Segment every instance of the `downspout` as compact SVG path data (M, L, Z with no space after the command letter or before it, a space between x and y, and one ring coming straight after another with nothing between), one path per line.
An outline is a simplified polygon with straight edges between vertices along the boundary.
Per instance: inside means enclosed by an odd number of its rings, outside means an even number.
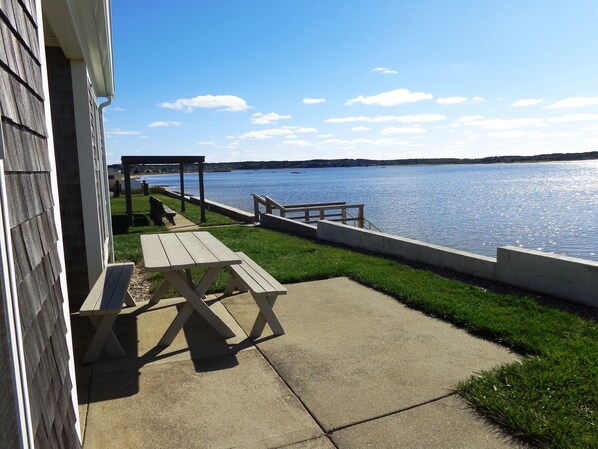
M108 175L105 138L104 129L103 109L111 104L111 103L115 95L108 95L107 100L99 105L98 110L99 116L100 134L102 141L102 162L105 169L105 195L108 205L108 219L109 251L109 262L113 263L115 258L113 236L110 200L109 182Z

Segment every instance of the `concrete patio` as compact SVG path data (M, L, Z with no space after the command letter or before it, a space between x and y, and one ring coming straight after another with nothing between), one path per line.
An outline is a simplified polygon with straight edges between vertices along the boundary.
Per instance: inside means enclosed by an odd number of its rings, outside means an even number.
M468 408L452 391L456 384L476 372L517 360L517 355L500 346L472 336L458 328L408 308L391 298L345 278L288 285L288 296L279 299L274 308L287 334L274 338L267 327L263 336L253 342L246 337L258 310L249 294L239 294L210 305L236 334L235 338L223 340L195 313L169 348L156 348L156 344L183 302L181 298L166 299L151 307L143 303L133 309L124 309L114 331L128 354L124 359L109 359L104 355L94 366L78 366L80 413L85 448L280 448L310 449L325 448L511 448L520 446ZM77 331L84 336L87 323L77 318Z

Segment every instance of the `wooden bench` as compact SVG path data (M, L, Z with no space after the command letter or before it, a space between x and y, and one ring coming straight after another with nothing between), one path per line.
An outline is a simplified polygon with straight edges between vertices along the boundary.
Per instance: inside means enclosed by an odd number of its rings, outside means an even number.
M119 264L109 264L97 280L80 309L79 315L89 317L96 330L96 332L84 357L83 363L91 363L96 361L105 346L109 353L112 357L123 357L125 353L112 330L115 320L125 302L127 306L135 306L135 302L128 293L128 287L133 271L134 263L123 263Z
M236 254L241 258L242 263L237 265L232 265L227 267L231 274L231 278L225 289L224 295L227 296L232 294L236 290L242 292L250 291L260 311L252 328L250 333L250 337L258 337L263 332L266 322L276 336L284 334L284 330L273 311L274 304L278 296L287 294L286 288L282 285L255 262L242 252Z
M162 223L162 217L166 217L173 225L175 224L174 217L176 215L176 211L165 205L164 205L162 201L153 196L149 196L150 208L150 215L153 219L156 224Z

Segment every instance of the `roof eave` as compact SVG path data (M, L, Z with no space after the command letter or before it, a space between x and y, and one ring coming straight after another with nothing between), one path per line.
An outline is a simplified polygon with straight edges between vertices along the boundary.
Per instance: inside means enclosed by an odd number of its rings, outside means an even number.
M110 97L114 95L114 70L112 40L111 13L111 0L88 0L84 1L72 0L43 0L44 13L68 59L81 59L85 61L97 97Z

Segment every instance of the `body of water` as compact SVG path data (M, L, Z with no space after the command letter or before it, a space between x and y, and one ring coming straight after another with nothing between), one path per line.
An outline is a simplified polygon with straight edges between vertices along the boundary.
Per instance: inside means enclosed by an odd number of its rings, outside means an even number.
M598 261L598 161L511 164L411 166L237 171L219 173L204 173L206 198L249 211L253 210L252 193L267 195L283 204L340 201L365 204L365 216L384 232L495 257L497 246L511 245ZM179 190L179 175L159 175L146 178L151 185L168 185L174 190ZM198 174L186 174L185 193L198 194Z

